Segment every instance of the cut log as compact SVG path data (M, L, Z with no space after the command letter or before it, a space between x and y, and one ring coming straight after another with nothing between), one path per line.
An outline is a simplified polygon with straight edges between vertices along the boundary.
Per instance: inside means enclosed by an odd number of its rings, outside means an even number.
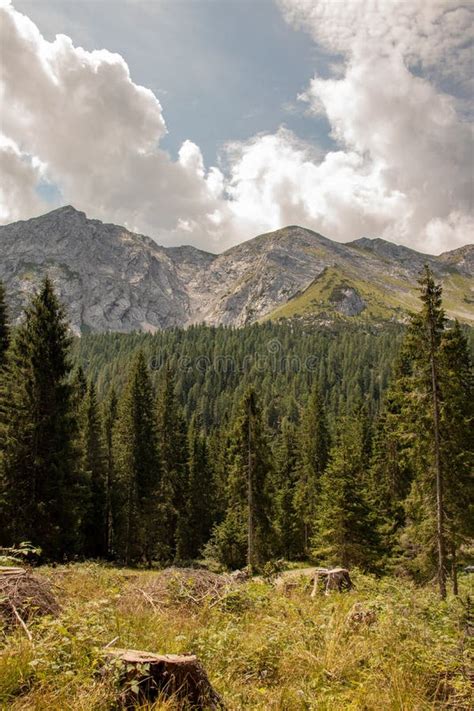
M202 666L195 655L160 655L132 649L104 649L104 654L108 667L115 669L120 689L119 703L122 708L130 709L148 703L152 703L158 699L173 697L186 704L186 708L205 711L214 711L226 709L219 695L213 688Z
M311 597L316 597L320 583L326 595L327 595L334 590L341 592L345 590L350 590L354 587L348 570L344 568L325 569L321 568L316 570L314 577L314 582Z
M6 566L0 566L0 576L19 576L26 575L27 571L25 568Z

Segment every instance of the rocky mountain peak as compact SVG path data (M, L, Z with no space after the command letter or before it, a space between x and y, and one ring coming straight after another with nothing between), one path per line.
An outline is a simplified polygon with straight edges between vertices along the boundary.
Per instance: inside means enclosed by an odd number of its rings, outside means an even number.
M239 326L266 318L299 317L314 319L331 316L347 318L400 318L417 304L416 279L420 269L427 260L442 280L449 299L449 314L472 323L474 248L470 246L435 257L378 239L363 238L347 244L339 243L304 227L292 225L253 238L217 255L189 246L164 248L148 237L132 233L123 227L88 218L85 214L69 204L39 217L0 227L0 278L5 282L14 319L19 317L26 302L45 274L50 274L66 307L75 332L150 330L201 322Z

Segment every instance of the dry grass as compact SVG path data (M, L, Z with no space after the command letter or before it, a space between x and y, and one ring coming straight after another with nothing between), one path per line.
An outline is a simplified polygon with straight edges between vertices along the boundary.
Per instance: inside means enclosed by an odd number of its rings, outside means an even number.
M474 703L469 675L472 663L463 605L453 598L441 604L434 590L417 588L393 579L376 580L367 576L355 575L356 591L311 599L303 584L283 593L262 580L246 582L216 597L203 589L198 604L190 598L177 605L140 603L137 589L156 590L157 573L139 573L94 565L79 565L41 571L60 586L61 615L57 618L36 618L29 626L32 636L31 643L20 628L4 637L4 650L0 658L0 708L11 710L85 711L110 709L117 692L100 674L101 651L106 644L161 653L193 653L199 657L212 683L232 711L250 710L382 711L469 710ZM354 612L373 612L369 623L353 619ZM473 580L466 575L462 581L462 594L465 599ZM176 709L170 701L156 702L153 709Z
M183 568L171 567L156 573L144 575L133 581L122 597L119 606L126 609L131 606L137 609L150 608L154 610L160 610L170 607L185 607L213 606L222 601L230 591L236 588L236 582L231 576L214 573L203 569Z

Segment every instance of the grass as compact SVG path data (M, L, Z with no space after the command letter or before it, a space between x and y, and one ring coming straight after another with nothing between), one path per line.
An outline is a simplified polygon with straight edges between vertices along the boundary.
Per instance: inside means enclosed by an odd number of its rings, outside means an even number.
M360 316L364 319L368 317L382 319L390 319L394 314L394 309L400 308L398 302L392 307L392 303L387 295L374 285L356 278L342 271L336 267L327 267L322 274L311 283L307 289L291 298L288 302L279 307L266 316L265 319L275 319L324 313L338 316L331 301L331 295L340 287L352 287L357 291L366 304L366 308ZM359 317L350 317L353 321Z
M361 278L356 270L333 266L327 268L303 291L296 294L286 302L261 319L262 321L313 315L324 314L354 321L370 319L383 320L399 319L405 317L408 311L417 311L419 307L419 296L416 283L410 284L402 279L392 276L388 273L384 275L381 283ZM449 318L457 318L466 323L474 322L472 304L470 300L473 296L472 284L468 277L458 273L448 275L442 281L445 307ZM366 304L366 307L359 316L344 317L336 312L331 301L331 293L340 286L354 287Z
M466 609L462 603L473 584L467 575L462 580L462 601L452 598L441 604L433 588L421 588L389 577L381 580L355 573L356 591L312 599L303 584L287 593L262 580L248 581L217 604L156 606L139 605L129 591L150 574L88 563L40 570L56 584L62 608L59 618L44 618L29 625L31 643L22 628L4 637L0 661L0 709L29 709L51 711L110 709L116 692L110 679L101 675L100 649L115 639L114 645L162 653L195 653L200 658L215 688L221 693L229 709L351 711L421 711L427 709L470 709L474 701L468 678L469 652L465 623ZM350 613L355 603L376 612L376 622L370 625L350 623ZM174 709L172 702L155 703L154 709Z

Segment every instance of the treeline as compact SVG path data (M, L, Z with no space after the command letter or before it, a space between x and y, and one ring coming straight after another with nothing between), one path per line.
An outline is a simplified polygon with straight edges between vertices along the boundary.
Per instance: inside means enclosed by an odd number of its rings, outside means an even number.
M129 364L135 353L141 349L147 362L152 383L157 388L164 362L174 373L174 391L188 423L195 412L199 413L202 425L207 432L235 418L240 401L250 386L258 392L259 405L266 423L272 431L278 429L278 423L284 416L297 423L301 408L306 405L313 381L318 381L331 428L340 416L364 399L372 417L378 413L383 394L388 386L391 370L402 340L403 330L399 324L387 323L384 328L376 325L361 327L335 324L329 327L311 327L293 322L255 324L239 329L224 326L214 327L199 325L185 329L170 329L153 334L137 333L86 334L74 341L72 353L75 363L81 365L94 380L100 400L107 396L112 386L119 392L126 382Z
M395 325L382 332L312 330L294 324L254 326L240 330L200 326L156 334L87 336L73 343L63 310L48 279L32 301L21 324L10 334L3 290L0 294L0 444L0 536L3 546L28 540L42 548L46 559L105 558L131 564L183 562L205 557L231 568L247 565L256 570L274 558L312 559L322 564L357 565L369 570L407 572L421 582L437 575L443 596L448 574L456 587L456 571L463 548L473 536L473 378L467 339L458 323L448 325L441 307L441 291L427 269L420 280L421 312L413 316L404 334Z

